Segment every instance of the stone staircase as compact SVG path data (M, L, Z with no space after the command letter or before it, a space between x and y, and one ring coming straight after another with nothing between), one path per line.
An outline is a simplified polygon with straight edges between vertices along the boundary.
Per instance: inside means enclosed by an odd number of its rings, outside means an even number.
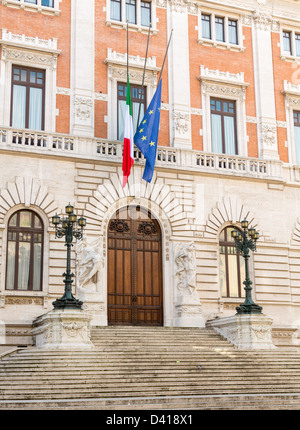
M188 409L300 409L300 354L295 350L247 351L238 350L224 339L212 329L152 327L100 327L92 329L92 338L95 348L89 351L44 351L33 347L19 349L13 353L4 355L0 361L0 409L80 409L129 410L140 409L148 410L167 409L171 410Z

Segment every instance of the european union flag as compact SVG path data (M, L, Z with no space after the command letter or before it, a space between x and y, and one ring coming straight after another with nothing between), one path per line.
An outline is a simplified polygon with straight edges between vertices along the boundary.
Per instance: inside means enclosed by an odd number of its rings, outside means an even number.
M160 80L159 84L146 112L138 128L134 137L134 143L140 150L143 154L146 160L146 163L143 176L144 180L150 183L153 176L157 150L157 144L159 129L160 118L161 96L161 91L162 81Z

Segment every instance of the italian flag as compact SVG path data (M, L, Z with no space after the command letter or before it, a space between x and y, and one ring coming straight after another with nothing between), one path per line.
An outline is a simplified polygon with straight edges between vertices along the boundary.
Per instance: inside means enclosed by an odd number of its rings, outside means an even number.
M127 87L126 110L125 117L124 136L123 159L123 163L122 167L123 173L123 188L125 187L128 181L128 176L129 178L131 168L134 162L133 145L134 147L133 138L133 121L131 100L129 80L129 75L127 78Z

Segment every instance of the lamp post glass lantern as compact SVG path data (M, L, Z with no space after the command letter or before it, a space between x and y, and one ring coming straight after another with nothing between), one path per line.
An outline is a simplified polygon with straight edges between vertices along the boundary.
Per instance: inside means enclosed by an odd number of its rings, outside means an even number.
M249 261L250 255L249 251L256 251L256 242L259 237L259 233L253 228L248 228L249 223L245 218L241 223L243 230L242 232L236 229L231 232L231 236L233 237L236 246L239 251L245 260L245 280L243 283L245 286L245 294L246 298L243 304L236 308L238 314L258 314L262 313L262 307L261 307L253 302L251 293L252 289L252 283L249 276Z
M86 219L83 217L77 218L77 216L74 212L74 208L69 204L65 209L67 217L60 218L57 214L52 217L52 223L55 227L55 237L60 238L65 237L65 245L67 248L67 253L66 272L61 276L64 276L65 289L64 294L61 298L54 301L53 305L55 309L73 308L78 309L82 309L82 302L76 299L72 294L72 286L74 274L71 271L71 250L73 238L82 239L83 233L83 229L86 224Z

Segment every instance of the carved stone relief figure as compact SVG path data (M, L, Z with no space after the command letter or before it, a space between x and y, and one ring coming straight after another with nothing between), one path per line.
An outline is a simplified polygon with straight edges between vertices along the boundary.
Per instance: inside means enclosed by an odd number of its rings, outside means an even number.
M196 264L195 247L193 242L190 242L186 244L177 244L175 250L175 260L177 268L175 273L175 277L177 280L177 287L181 295L196 295Z
M86 292L96 292L100 290L101 275L100 275L104 265L103 248L103 237L98 238L92 242L88 244L86 236L83 239L76 244L76 263L77 285L79 291L83 290Z

